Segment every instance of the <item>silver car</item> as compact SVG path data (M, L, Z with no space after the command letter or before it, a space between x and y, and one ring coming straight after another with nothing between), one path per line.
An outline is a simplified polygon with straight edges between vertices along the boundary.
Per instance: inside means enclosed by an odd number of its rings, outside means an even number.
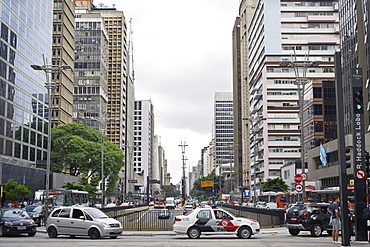
M88 236L93 239L104 237L117 238L121 234L123 230L122 226L120 222L108 216L97 208L87 207L75 207L61 207L54 209L47 219L46 226L47 233L50 238L55 238L59 235L70 235L71 237L80 236Z

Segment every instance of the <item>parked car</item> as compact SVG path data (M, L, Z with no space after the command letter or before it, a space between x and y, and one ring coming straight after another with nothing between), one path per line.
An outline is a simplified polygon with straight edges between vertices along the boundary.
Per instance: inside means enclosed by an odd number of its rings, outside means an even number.
M71 237L80 236L88 236L93 239L104 237L117 238L121 234L123 230L122 226L120 222L108 216L97 208L87 207L81 207L74 206L70 207L61 207L54 210L49 216L46 222L46 228L49 238L55 238L59 235L70 235Z
M21 209L15 208L11 208L9 209L2 209L0 212L0 236L9 235L17 235L23 233L27 233L29 237L30 236L34 236L36 233L36 225L34 221L30 217L27 213L27 212Z
M258 221L241 217L237 217L226 211L222 209L202 208L198 208L193 210L190 214L177 216L175 218L175 222L173 226L174 232L180 234L187 234L189 238L194 239L199 238L201 234L210 235L228 234L232 235L236 235L240 238L247 239L251 237L251 236L260 232L260 225Z
M44 206L40 205L29 205L25 207L25 210L28 214L34 221L37 226L42 226L44 222L45 215Z
M303 204L301 203L292 205L287 211L286 218L286 225L288 229L290 234L294 236L298 235L302 231L310 231L312 236L318 237L322 235L323 231L327 231L330 236L332 233L332 226L329 225L330 218L330 214L327 210L330 204L328 203L307 203Z
M158 214L158 218L161 219L169 219L170 217L170 213L168 209L163 209L159 211Z

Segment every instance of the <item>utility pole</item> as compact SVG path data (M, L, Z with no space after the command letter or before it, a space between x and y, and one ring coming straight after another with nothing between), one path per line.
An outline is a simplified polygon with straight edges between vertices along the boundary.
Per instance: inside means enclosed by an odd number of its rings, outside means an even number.
M182 152L182 168L183 172L182 179L181 185L182 183L182 205L184 205L185 201L185 167L186 169L185 164L186 160L185 153L185 148L189 145L186 145L186 141L185 140L183 144L182 140L180 145Z

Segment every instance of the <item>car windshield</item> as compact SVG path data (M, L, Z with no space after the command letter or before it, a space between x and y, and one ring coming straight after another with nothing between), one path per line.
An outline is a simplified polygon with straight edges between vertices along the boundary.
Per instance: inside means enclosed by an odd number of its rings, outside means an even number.
M30 218L28 214L25 211L21 210L8 210L3 212L3 216L4 218L19 219L26 219Z
M289 207L288 213L292 213L290 214L294 213L299 212L306 209L306 206L302 205L296 205L292 206L290 209Z
M86 212L90 214L92 218L99 219L109 218L109 216L108 216L104 213L98 209L94 208L88 208L90 209L85 209Z
M35 205L32 205L28 206L24 209L28 212L41 212L42 210L41 211L42 207L40 206Z

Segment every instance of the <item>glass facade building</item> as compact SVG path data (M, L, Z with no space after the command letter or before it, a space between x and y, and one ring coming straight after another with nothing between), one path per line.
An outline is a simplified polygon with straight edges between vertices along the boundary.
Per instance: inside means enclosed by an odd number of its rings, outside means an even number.
M0 0L0 121L0 155L4 155L14 157L29 162L35 162L38 160L46 160L47 139L48 107L48 101L47 92L44 84L46 79L44 72L35 71L29 66L32 64L44 64L44 61L51 61L52 40L53 0L36 1L30 0L26 1L6 0Z

